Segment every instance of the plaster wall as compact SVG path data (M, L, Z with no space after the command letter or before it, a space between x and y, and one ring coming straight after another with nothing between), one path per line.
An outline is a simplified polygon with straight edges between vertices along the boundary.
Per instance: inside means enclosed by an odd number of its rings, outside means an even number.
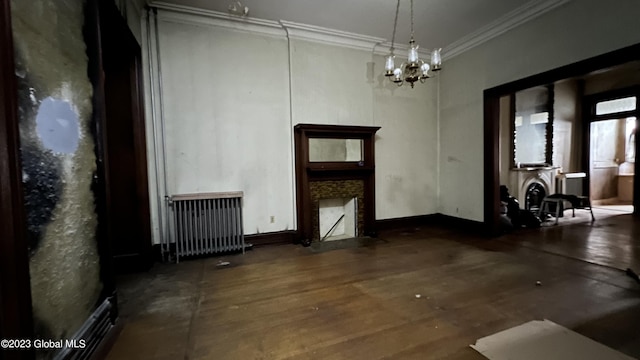
M159 29L162 94L165 126L163 140L166 145L166 176L168 195L207 192L243 191L244 225L247 234L293 229L293 191L291 139L292 130L289 119L289 90L287 42L285 37L259 36L211 26L200 26L160 20Z
M158 20L158 49L152 40L146 44L145 70L158 56L161 71L147 73L147 89L152 92L156 105L150 104L152 96L147 96L147 126L155 140L148 152L154 238L156 244L162 235L161 224L167 221L164 195L199 192L244 191L244 226L246 234L251 234L295 229L295 201L293 127L299 123L382 126L376 137L376 218L381 219L432 214L437 208L437 77L411 89L406 86L399 88L382 75L384 58L372 51L287 37L286 31L264 34L188 21L176 21L164 16L161 10ZM155 28L142 30L153 39ZM166 168L161 155L164 141ZM355 153L357 149L347 148L347 155ZM162 189L166 177L167 194Z

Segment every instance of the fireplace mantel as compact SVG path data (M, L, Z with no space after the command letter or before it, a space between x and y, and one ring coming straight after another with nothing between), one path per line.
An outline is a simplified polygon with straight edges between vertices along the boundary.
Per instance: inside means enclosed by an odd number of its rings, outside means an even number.
M379 127L305 124L299 124L294 127L295 135L295 160L296 174L297 240L307 246L313 241L317 241L318 235L318 201L323 198L352 196L358 198L359 216L357 236L375 236L375 171L374 138ZM359 140L360 144L359 159L346 159L340 162L333 159L329 161L310 161L310 139ZM327 186L328 190L319 191L317 185L322 182ZM315 184L311 191L311 182Z

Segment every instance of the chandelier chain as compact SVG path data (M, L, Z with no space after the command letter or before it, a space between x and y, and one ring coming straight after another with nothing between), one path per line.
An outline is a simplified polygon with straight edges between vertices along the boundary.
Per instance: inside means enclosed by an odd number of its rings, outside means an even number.
M397 3L395 16L393 33L392 38L391 46L390 51L393 56L394 49L395 39L397 25L399 10L400 0L398 0Z
M414 38L414 17L413 4L413 0L410 1L411 20L411 39L413 42Z

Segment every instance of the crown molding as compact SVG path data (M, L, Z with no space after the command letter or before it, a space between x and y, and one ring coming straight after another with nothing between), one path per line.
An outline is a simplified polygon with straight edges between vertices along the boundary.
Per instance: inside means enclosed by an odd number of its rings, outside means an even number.
M161 20L192 25L200 25L224 28L238 31L285 38L286 34L279 22L248 17L237 16L215 11L207 10L186 6L172 4L161 2L152 2L147 6L160 10L157 17Z
M162 10L158 16L161 20L194 25L214 26L239 31L271 36L288 38L356 49L370 51L377 55L388 55L391 44L387 39L283 20L275 21L232 15L226 13L167 3L159 1L149 3L149 7ZM442 52L444 60L452 58L529 21L551 10L571 1L572 0L533 0L510 12L491 23L445 47ZM399 53L407 53L409 44L394 44L395 50ZM421 48L418 52L423 59L430 59L430 49Z
M390 53L391 42L386 41L377 45L374 50L374 54L386 56ZM401 44L395 43L394 46L395 54L404 54L405 58L408 52L409 48L409 44ZM419 56L423 59L430 59L431 53L431 49L423 48L419 47L418 50Z
M547 12L571 1L572 0L534 0L510 12L478 30L463 37L443 49L443 59L449 59L454 57L496 37L510 30L536 18Z
M314 42L351 48L360 50L373 51L378 44L383 43L386 39L358 34L322 27L280 20L280 23L287 32L290 39L304 40Z

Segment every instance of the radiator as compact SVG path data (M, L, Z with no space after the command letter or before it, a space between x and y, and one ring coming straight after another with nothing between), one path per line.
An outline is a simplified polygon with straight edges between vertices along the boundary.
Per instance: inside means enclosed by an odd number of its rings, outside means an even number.
M175 195L170 198L170 202L173 212L173 239L175 245L176 263L181 257L190 256L196 256L236 251L244 252L245 248L242 220L242 192L225 192L223 193L210 193Z
M71 360L92 359L96 357L94 354L109 332L114 326L117 311L115 305L116 301L115 297L107 297L102 303L89 317L81 327L71 338L61 340L63 347L53 355L53 360Z

